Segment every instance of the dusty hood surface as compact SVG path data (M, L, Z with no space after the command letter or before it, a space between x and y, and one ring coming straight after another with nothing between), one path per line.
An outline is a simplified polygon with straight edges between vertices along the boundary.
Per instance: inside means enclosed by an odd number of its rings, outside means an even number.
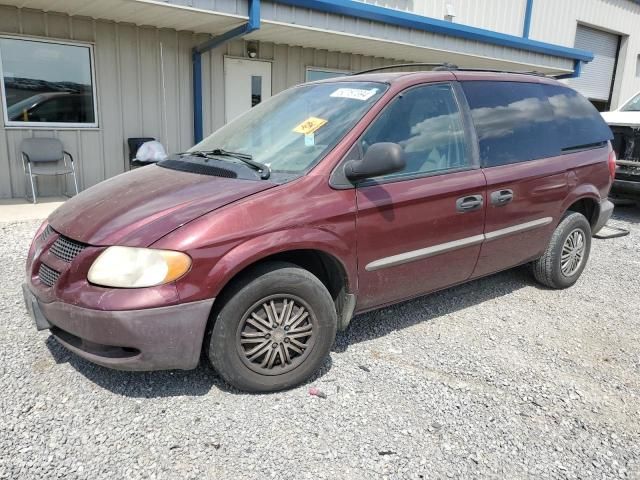
M49 222L55 230L75 240L94 245L148 246L177 227L213 210L252 194L271 188L277 184L267 181L239 180L178 171L152 165L117 176L92 187L69 200L50 215Z

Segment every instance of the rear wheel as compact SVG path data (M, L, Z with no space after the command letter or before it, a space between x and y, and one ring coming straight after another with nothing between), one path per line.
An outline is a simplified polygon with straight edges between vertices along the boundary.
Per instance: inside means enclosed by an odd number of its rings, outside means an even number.
M335 339L337 320L334 304L329 292L316 276L294 265L282 262L272 262L259 267L234 284L222 300L222 305L216 311L213 327L208 344L208 356L214 367L228 383L242 390L253 392L276 391L297 385L307 379L322 365Z
M533 274L537 281L550 288L559 289L567 288L575 283L582 273L588 260L591 244L591 230L589 222L581 213L573 212L568 212L556 228L545 252L541 258L533 262L532 266Z

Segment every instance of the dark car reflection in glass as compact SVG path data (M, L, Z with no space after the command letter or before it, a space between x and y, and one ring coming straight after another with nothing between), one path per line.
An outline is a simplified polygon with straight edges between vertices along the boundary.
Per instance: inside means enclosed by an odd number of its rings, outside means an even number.
M94 123L94 115L92 97L90 93L51 92L39 94L29 97L15 104L8 108L8 117L10 121L37 122L60 123Z

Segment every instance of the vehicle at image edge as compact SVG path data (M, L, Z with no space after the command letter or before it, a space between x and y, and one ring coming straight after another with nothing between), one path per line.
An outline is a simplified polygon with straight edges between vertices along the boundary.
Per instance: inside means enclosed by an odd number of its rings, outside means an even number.
M61 205L37 231L28 255L24 300L39 329L48 329L60 343L83 358L108 367L131 370L195 369L202 351L227 383L245 391L271 391L291 387L308 379L325 361L338 330L346 329L352 316L530 262L535 279L552 289L574 285L586 266L593 234L607 222L614 206L607 200L615 165L609 128L589 102L573 90L552 79L530 75L461 71L428 72L363 74L301 85L282 92L256 107L185 152L157 164L120 175L91 188Z
M617 167L614 181L611 191L613 197L631 199L640 203L640 92L639 92L616 110L602 113L604 119L612 130L614 137L612 145L617 157Z

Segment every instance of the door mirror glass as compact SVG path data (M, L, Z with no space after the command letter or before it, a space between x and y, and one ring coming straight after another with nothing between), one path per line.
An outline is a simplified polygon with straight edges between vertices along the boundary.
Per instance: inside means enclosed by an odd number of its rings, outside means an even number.
M406 166L403 148L396 143L388 142L382 142L371 145L367 150L362 160L351 160L347 162L344 167L345 175L349 180L354 181L385 175L403 170Z

